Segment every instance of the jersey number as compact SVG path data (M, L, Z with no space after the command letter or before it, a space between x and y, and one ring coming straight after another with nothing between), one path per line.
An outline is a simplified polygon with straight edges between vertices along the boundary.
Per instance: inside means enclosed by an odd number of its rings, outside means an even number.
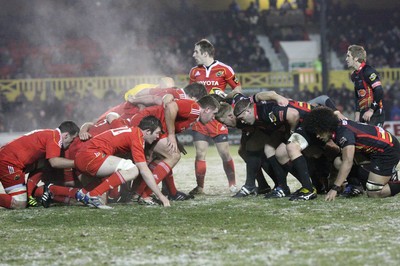
M123 133L128 133L132 132L132 129L128 127L119 127L121 128L111 129L112 134L115 136L116 136Z

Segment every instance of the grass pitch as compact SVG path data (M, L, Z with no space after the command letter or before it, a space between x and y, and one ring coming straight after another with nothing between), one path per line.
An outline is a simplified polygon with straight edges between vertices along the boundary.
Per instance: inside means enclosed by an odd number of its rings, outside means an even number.
M141 206L136 204L113 204L114 209L110 210L93 209L79 205L73 206L65 206L57 205L47 209L41 207L15 211L0 210L1 227L0 234L3 243L0 247L0 265L270 265L397 265L400 260L399 244L400 240L400 205L398 197L383 199L370 199L365 196L351 199L338 198L335 202L324 202L322 194L315 200L307 202L291 202L287 199L266 200L262 197L253 196L241 199L231 198L220 160L214 147L211 147L207 159L208 164L205 190L207 194L185 202L172 202L171 208ZM188 193L195 185L194 170L194 149L189 147L189 152L174 169L175 179L178 189ZM238 187L244 183L245 175L245 166L242 160L238 158L235 145L232 150L237 171ZM293 191L299 187L298 182L293 178L288 178Z

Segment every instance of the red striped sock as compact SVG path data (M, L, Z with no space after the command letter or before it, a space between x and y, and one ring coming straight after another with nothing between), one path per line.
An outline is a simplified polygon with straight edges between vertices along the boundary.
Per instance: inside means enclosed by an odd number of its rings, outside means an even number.
M140 182L135 190L137 194L142 195L147 187L147 185L145 181L144 181L142 177L140 177ZM153 173L159 163L154 161L148 165L150 170L151 170Z
M168 176L172 171L171 167L166 163L164 161L160 161L162 162L159 162L152 172L156 182L156 184L158 184ZM152 192L152 190L146 186L146 188L142 194L142 197L148 197Z
M26 183L27 189L27 193L28 197L33 195L37 185L41 179L43 174L42 172L38 172L34 174L33 175L28 177L27 184Z
M111 175L111 176L107 178L99 185L95 188L89 192L90 196L100 196L109 190L122 184L126 182L122 176L119 172L116 172Z
M195 160L195 169L196 181L198 186L204 188L204 184L206 171L206 161L204 160Z

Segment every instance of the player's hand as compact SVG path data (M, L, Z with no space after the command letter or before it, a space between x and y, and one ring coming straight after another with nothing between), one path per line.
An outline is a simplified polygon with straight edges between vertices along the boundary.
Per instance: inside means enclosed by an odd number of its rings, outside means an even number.
M362 115L364 116L362 117L365 122L369 122L374 112L372 109L370 109Z
M175 135L168 135L167 140L167 145L168 151L170 154L177 153L178 151L178 147Z
M335 200L337 193L337 192L338 191L334 190L331 189L327 194L325 197L325 201L331 201Z
M284 107L288 105L289 104L289 100L286 98L282 96L279 96L277 100L278 101L276 101L279 106L284 106Z
M162 99L162 104L164 108L165 108L168 103L173 101L174 100L174 96L170 94L166 94Z
M163 196L160 198L159 199L162 203L164 207L170 207L171 205L170 206L170 201L164 196Z
M341 113L341 112L337 110L335 112L334 110L334 114L340 119L338 120L348 120L348 118Z
M184 155L188 154L187 153L187 152L183 144L182 144L178 141L177 143L179 151Z
M83 141L90 139L92 136L90 133L86 132L80 132L79 134L79 138Z

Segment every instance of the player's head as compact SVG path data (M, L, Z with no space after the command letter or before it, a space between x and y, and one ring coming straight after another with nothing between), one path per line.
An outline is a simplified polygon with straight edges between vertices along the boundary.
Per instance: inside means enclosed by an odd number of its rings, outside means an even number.
M72 121L65 121L61 123L58 128L60 130L62 138L62 145L64 149L67 149L74 139L78 135L80 130L78 126Z
M207 95L207 91L204 85L199 83L193 83L184 87L183 89L187 95L189 97L196 101Z
M140 122L138 126L142 131L144 136L145 141L150 144L152 143L159 138L159 136L162 132L162 125L159 119L154 116L145 116Z
M146 89L155 88L159 86L158 84L139 84L134 87L126 92L124 96L125 101L126 101L131 97L135 96L138 92L144 89Z
M250 125L254 124L255 120L254 109L254 103L251 102L249 98L245 98L237 102L234 108L234 113L235 117L244 123Z
M333 110L329 108L324 106L319 106L321 107L314 108L307 116L302 123L302 127L311 134L316 136L325 141L327 141L330 137L332 133L336 130L339 122L339 118L335 115Z
M366 52L364 48L364 47L357 45L350 45L348 48L346 56L346 61L349 68L352 68L357 69L359 64L366 62L367 58Z
M203 124L205 124L209 122L213 119L214 119L215 115L218 111L220 106L219 102L209 95L203 97L199 100L196 102L200 105L201 109L199 119Z
M233 113L233 108L230 104L223 102L225 103L220 103L220 107L218 112L215 116L215 119L220 122L230 127L235 127L236 125L236 118Z
M196 61L197 65L207 64L208 61L213 60L215 52L214 46L208 40L204 39L203 39L198 42L195 45L194 49L193 56Z
M169 77L164 77L160 78L158 87L162 89L175 87L175 83L173 78Z
M225 98L219 94L210 94L208 95L212 97L220 103L225 102Z

